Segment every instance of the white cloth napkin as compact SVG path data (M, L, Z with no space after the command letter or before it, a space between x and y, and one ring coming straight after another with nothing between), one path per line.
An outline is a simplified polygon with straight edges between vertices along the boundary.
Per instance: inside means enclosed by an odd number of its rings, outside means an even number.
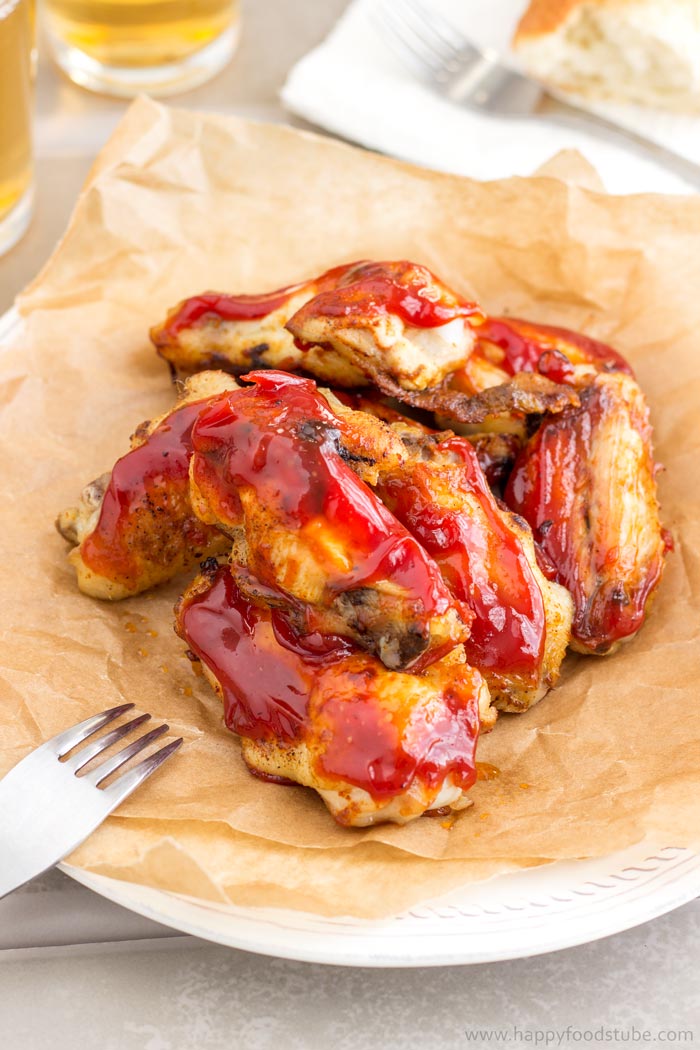
M282 93L282 100L291 111L341 136L371 148L437 169L484 179L530 174L560 149L577 148L596 166L609 193L651 192L686 193L694 190L675 174L635 152L604 139L540 119L515 120L483 115L446 101L413 76L386 42L371 10L378 0L354 0L328 38L293 67ZM523 0L423 0L424 6L432 6L476 44L495 48L511 66L515 63L508 44L524 4ZM598 104L595 108L614 121L653 137L662 144L700 163L700 119L629 107Z

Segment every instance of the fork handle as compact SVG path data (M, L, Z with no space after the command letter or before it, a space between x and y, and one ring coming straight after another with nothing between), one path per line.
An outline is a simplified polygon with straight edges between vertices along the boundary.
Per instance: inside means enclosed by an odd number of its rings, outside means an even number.
M542 114L547 120L584 131L595 131L614 142L630 145L649 159L671 170L697 190L700 190L700 165L679 154L660 145L641 134L626 128L587 109L583 109L552 95L546 92L545 97L556 104L556 109L548 109Z

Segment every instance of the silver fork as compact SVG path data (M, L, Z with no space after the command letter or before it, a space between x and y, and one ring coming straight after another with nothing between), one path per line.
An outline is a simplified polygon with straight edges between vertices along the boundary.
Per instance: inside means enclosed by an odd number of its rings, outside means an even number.
M631 145L651 159L666 166L690 184L700 189L700 166L684 157L653 142L644 136L555 97L536 81L507 67L494 51L477 48L461 32L433 9L428 10L419 0L378 0L370 9L375 22L385 41L405 64L439 93L458 104L493 115L521 118L537 118L599 134L620 144Z
M149 719L150 714L142 714L93 741L63 761L59 760L74 748L133 708L135 704L124 704L88 718L45 742L13 767L0 782L0 898L54 865L87 838L107 816L181 746L183 739L178 738L144 759L105 788L99 788L104 780L169 729L167 724L159 725L78 777L79 770Z

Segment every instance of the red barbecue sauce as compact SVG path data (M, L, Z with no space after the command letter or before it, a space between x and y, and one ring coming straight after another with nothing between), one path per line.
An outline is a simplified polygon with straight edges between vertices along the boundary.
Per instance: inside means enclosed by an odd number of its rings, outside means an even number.
M353 556L350 566L324 554L328 592L335 594L385 579L392 581L426 618L447 611L454 603L433 560L344 461L337 448L344 425L318 393L313 381L279 371L251 372L243 378L255 385L231 392L202 412L193 430L194 478L222 522L236 525L241 519L238 491L241 486L253 489L260 505L272 507L283 529L331 530L340 550ZM264 584L284 587L284 580L267 574L258 562L250 567ZM432 660L443 653L432 652Z
M481 318L478 305L465 300L449 290L425 267L408 261L391 262L363 262L354 264L327 290L322 290L314 298L308 309L314 316L358 318L363 319L373 315L391 314L399 317L406 325L427 328L438 327L458 318ZM298 314L303 316L305 307Z
M432 705L428 719L413 711L402 725L382 701L376 687L382 676L392 675L400 690L402 681L415 678L386 671L377 660L359 651L346 640L317 634L303 637L295 634L280 611L252 605L240 592L227 566L216 571L209 589L181 603L177 627L191 649L208 666L223 687L225 725L244 738L276 742L283 746L306 741L319 774L332 780L342 780L363 789L379 801L401 794L416 777L429 786L436 786L450 773L465 790L475 781L475 750L479 727L478 708L472 677L479 674L471 669L456 669L453 684L444 690L438 705Z
M297 283L268 293L253 295L240 295L236 296L224 293L208 292L183 300L163 325L163 334L172 339L182 330L196 325L205 320L238 321L249 321L261 319L284 306L288 300L305 288L309 290L309 298L317 290L334 285L337 281L348 269L357 265L353 263L340 266L327 271L314 281Z
M440 444L440 450L455 457L457 462L448 475L456 493L463 491L470 501L477 501L481 514L468 509L443 508L432 496L429 485L422 481L423 470L431 471L430 465L423 469L420 463L405 468L380 488L394 512L437 562L451 591L474 615L470 635L465 644L468 662L487 672L506 675L516 674L537 683L543 654L546 634L546 619L542 594L518 537L504 522L478 462L477 453L466 439L453 436Z
M538 371L557 382L568 382L573 374L566 371L561 372L561 362L559 362L560 378L557 374L557 360L550 355L555 352L567 359L572 365L591 364L601 371L620 371L633 375L632 370L623 357L610 346L579 333L564 328L540 324L514 318L488 317L478 329L478 338L494 344L504 351L505 355L499 366L512 375L522 372Z
M321 684L320 702L314 697L314 707L318 712L323 729L323 748L317 759L317 766L324 775L346 781L364 789L376 799L388 799L408 789L414 780L435 791L448 775L465 791L476 781L475 756L479 727L477 690L483 683L480 673L472 668L457 669L452 682L444 685L441 694L427 708L419 704L400 706L397 712L390 711L379 690L375 691L386 671L370 666L366 658L355 657L356 666L337 664ZM412 675L396 675L396 692L400 696L403 679L411 679Z
M189 647L214 673L224 691L224 713L226 725L240 735L253 739L266 739L290 742L302 739L309 695L319 671L350 652L350 646L344 639L315 635L302 639L295 636L279 611L252 605L240 592L229 569L223 566L217 571L210 589L183 603L179 613L179 626Z
M198 521L192 512L189 500L189 461L192 453L191 434L193 423L204 406L211 403L211 399L188 404L172 412L143 443L120 458L113 468L95 529L83 542L80 549L83 562L95 572L130 586L136 585L145 561L163 568L163 579L168 577L174 563L187 552L203 553L219 531ZM171 542L165 543L166 530ZM154 538L149 544L149 532Z

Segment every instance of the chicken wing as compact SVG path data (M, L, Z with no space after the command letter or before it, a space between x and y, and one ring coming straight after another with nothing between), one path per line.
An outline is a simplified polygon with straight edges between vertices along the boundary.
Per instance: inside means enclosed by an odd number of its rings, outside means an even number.
M131 450L118 460L113 469L86 486L79 505L61 512L56 522L59 533L75 545L68 556L76 571L80 590L93 597L116 600L131 596L169 579L207 556L225 552L231 543L216 527L202 524L192 511L189 498L190 435L194 421L203 406L212 402L219 395L238 386L232 378L220 372L206 372L188 380L177 406L164 416L141 425L133 436Z
M223 702L225 724L240 736L244 760L252 772L272 781L301 784L315 789L339 824L365 826L385 821L406 823L430 809L449 807L455 811L469 804L465 793L475 780L475 748L481 722L489 728L496 713L490 711L488 689L480 673L467 665L459 647L420 675L387 670L376 658L357 649L345 638L318 634L298 635L282 611L254 604L246 598L229 568L212 567L211 572L195 581L180 601L176 611L176 629Z
M454 293L425 267L408 261L391 262L362 262L351 268L331 287L314 296L289 319L287 327L301 348L322 346L342 357L375 384L382 375L403 390L420 390L439 384L447 375L466 361L474 345L473 322L481 316L477 306ZM302 367L318 376L317 370L306 363Z
M628 373L623 371L599 374L581 393L581 405L545 422L522 451L507 484L504 497L509 506L528 521L539 544L554 567L557 580L568 588L575 600L571 647L581 652L599 654L610 652L641 628L648 603L661 578L668 541L660 524L648 409L639 386Z
M331 269L316 279L261 295L233 295L209 292L185 299L169 312L166 320L150 330L151 339L160 355L169 363L174 373L187 375L206 369L216 368L237 374L264 367L294 371L304 368L327 381L347 388L365 383L364 374L345 358L326 349L312 348L305 354L295 346L293 335L284 327L288 320L312 297L324 289L331 287L347 272L357 265L353 263Z
M542 375L513 375L504 372L498 384L486 383L479 389L465 394L450 379L471 361L484 318L476 305L458 297L423 266L405 261L360 264L343 275L335 285L310 298L286 324L299 346L316 350L323 347L344 357L384 394L417 408L435 412L452 420L471 425L498 419L557 412L576 401L576 392ZM317 377L325 378L310 361L302 366Z
M538 567L532 535L524 521L500 509L492 494L478 462L477 453L465 438L425 434L404 426L401 433L414 454L400 469L382 475L377 491L386 504L436 561L453 595L473 613L469 638L464 642L467 660L484 674L496 706L508 711L523 711L539 700L556 681L569 639L573 608L571 598L564 588L546 579Z
M349 425L332 411L311 380L271 370L244 377L255 385L232 392L201 413L192 430L191 497L194 510L204 523L226 530L233 539L232 560L243 566L263 585L284 594L299 633L318 631L350 637L393 669L421 668L445 654L465 638L469 616L451 596L434 561L358 476L356 469L372 472L376 465L367 455L367 427L389 428L368 416L358 443Z

